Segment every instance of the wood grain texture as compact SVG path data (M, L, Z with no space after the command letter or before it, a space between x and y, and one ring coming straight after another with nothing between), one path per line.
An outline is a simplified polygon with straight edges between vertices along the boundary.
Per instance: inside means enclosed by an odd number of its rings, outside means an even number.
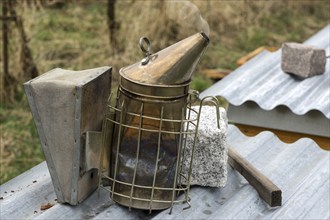
M322 149L330 151L330 138L320 136L305 134L295 132L285 131L274 129L260 127L247 125L237 124L234 125L239 128L243 134L244 133L247 136L255 136L261 132L264 131L270 131L276 135L280 140L286 143L293 143L297 141L302 138L309 138L316 142L319 146Z
M282 204L282 191L270 180L258 170L249 162L244 158L235 150L229 146L228 151L228 161L231 166L245 177L245 178L257 191L262 199L266 202L272 207L281 206Z

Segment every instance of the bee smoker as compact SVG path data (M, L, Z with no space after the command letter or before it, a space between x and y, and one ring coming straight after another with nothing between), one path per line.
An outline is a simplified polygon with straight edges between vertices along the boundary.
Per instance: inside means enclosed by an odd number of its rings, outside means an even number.
M73 71L56 68L24 84L25 91L37 129L40 141L46 160L58 202L76 205L80 203L97 188L103 187L110 191L111 198L116 202L130 208L153 210L172 208L174 203L185 202L189 204L188 198L194 148L195 144L186 144L192 140L196 140L200 113L190 106L197 95L189 89L192 73L209 41L207 36L203 33L197 33L173 45L153 54L151 50L151 42L146 38L141 38L140 47L146 55L141 61L120 70L119 86L114 104L108 100L111 89L111 67L103 67L80 71Z
M209 41L207 36L203 33L198 33L152 55L150 41L146 38L140 38L140 47L146 56L139 62L120 70L119 87L117 93L115 104L109 104L106 118L105 135L110 141L110 174L101 176L109 180L111 189L111 198L118 203L133 208L154 210L167 208L178 202L188 202L189 180L191 171L187 173L182 173L182 162L187 160L184 154L186 147L186 140L189 135L195 137L198 124L198 112L190 108L194 96L189 89L192 73L201 55ZM177 199L178 194L184 194L182 199Z

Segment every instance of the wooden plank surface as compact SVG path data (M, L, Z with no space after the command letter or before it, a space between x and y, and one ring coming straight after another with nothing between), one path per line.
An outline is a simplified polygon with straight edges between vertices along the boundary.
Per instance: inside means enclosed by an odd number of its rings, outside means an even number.
M299 133L295 132L285 131L275 129L260 127L248 125L239 124L235 124L235 126L239 128L246 136L251 136L249 137L255 136L261 132L264 131L270 131L275 134L276 134L278 138L282 141L286 143L293 143L297 141L302 138L309 138L316 142L322 149L330 151L330 138L313 135Z
M258 170L249 162L244 158L235 150L231 147L229 147L228 152L228 163L236 170L245 177L245 178L256 190L264 201L268 203L271 207L282 206L282 191L268 178L264 175Z

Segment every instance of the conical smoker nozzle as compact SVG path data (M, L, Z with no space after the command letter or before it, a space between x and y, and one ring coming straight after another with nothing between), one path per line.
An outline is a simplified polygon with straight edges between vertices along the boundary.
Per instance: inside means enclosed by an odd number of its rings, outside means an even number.
M197 33L154 54L150 54L150 51L145 51L148 58L127 67L122 68L120 71L120 75L126 79L137 83L153 85L178 85L190 81L193 72L204 50L208 44L209 40L205 33Z

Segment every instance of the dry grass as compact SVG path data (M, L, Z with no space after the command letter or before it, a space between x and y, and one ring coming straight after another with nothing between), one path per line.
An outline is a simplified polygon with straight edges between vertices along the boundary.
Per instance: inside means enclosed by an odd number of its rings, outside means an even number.
M196 6L189 2L150 0L145 1L137 0L122 0L116 2L116 15L119 28L116 34L117 43L115 47L110 47L109 43L106 14L106 0L100 0L96 3L90 0L73 0L62 8L44 8L29 6L23 1L19 4L18 13L23 17L25 29L30 39L29 45L33 52L34 59L41 73L56 67L72 69L85 69L98 66L109 65L114 66L114 73L117 74L119 68L138 61L143 56L137 45L140 36L146 36L151 39L154 52L196 32L207 29L198 17L200 12L209 24L211 42L200 67L234 69L237 58L259 46L273 46L279 48L284 41L302 41L326 24L330 22L329 16L330 4L329 0L293 1L258 1L200 0L192 1ZM20 50L18 33L12 24L11 59L11 69L13 70L20 66L19 56L15 56ZM18 79L22 78L24 71L11 71Z
M23 18L25 30L29 39L29 46L32 51L34 60L41 74L55 67L77 70L109 65L114 67L114 77L117 78L119 68L133 63L141 59L143 55L138 46L138 41L141 36L146 36L151 39L154 52L196 32L208 29L204 22L199 19L199 12L191 3L183 2L152 0L145 1L139 0L118 0L116 4L116 15L119 28L116 33L117 47L110 47L108 36L106 13L106 0L93 1L89 0L71 0L62 7L28 4L24 0L18 1L17 12ZM303 41L330 22L330 0L292 1L251 1L197 0L192 1L199 9L204 18L208 21L211 42L198 68L214 68L235 69L237 59L260 46L273 46L279 48L284 41ZM9 104L1 103L0 108L1 138L0 177L0 184L15 176L39 162L43 159L36 132L22 87L25 71L20 69L20 39L18 31L12 22L10 34L10 72L19 82L18 90L14 98L16 102ZM211 82L198 75L198 69L193 85L197 89L204 90Z
M41 149L38 145L38 140L37 134L32 121L31 114L26 110L27 106L19 108L13 108L1 106L0 111L1 136L0 153L0 184L7 180L12 178L24 171L28 168L32 167L37 164L44 160Z

